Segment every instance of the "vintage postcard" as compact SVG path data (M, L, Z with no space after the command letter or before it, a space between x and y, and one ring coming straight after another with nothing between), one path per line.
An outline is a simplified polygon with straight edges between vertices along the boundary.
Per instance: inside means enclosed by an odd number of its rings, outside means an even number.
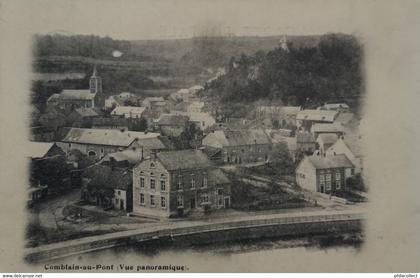
M0 134L2 218L0 271L41 273L70 272L377 272L418 273L420 260L418 182L418 130L419 81L414 80L419 71L419 1L191 1L53 1L0 1L0 8L2 129Z

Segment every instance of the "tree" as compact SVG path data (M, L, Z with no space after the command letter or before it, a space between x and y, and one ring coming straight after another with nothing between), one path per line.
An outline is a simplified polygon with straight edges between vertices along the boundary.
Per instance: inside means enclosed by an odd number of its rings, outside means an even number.
M269 164L269 166L273 168L277 174L288 174L293 173L294 169L294 163L287 146L286 143L280 142L282 143L276 144L273 147L271 158Z

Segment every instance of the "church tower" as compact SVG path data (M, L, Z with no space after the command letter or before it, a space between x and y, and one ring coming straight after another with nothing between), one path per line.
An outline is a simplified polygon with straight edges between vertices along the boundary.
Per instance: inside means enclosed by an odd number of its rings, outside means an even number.
M102 92L102 83L101 76L100 78L97 74L96 64L94 67L92 76L90 78L89 87L90 91L92 94L97 93L101 94Z
M285 35L280 39L279 43L280 47L281 48L286 51L289 51L287 43L287 38Z

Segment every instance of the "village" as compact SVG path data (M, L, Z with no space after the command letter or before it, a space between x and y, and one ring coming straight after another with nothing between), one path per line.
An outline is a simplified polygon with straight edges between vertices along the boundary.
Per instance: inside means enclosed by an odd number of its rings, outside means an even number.
M299 106L263 105L249 108L251 116L244 118L223 117L218 109L201 94L207 84L178 90L167 96L139 96L125 91L106 97L102 89L102 79L97 66L92 64L92 74L86 89L63 89L60 93L51 95L46 102L46 110L42 113L32 106L31 115L31 139L27 148L31 174L28 190L28 207L32 212L32 241L41 244L89 235L142 227L149 223L203 219L232 218L238 216L276 212L331 210L342 210L360 206L367 200L367 189L363 181L363 156L361 148L362 135L360 129L362 121L346 103L328 103L308 109ZM47 235L44 230L59 231L59 236Z

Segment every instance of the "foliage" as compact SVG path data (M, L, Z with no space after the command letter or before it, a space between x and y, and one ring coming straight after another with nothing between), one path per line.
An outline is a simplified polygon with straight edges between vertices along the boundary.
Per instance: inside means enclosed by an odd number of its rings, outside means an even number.
M63 191L69 189L71 185L70 180L70 175L71 167L67 164L64 156L57 156L47 159L43 159L33 160L31 164L31 183L33 184L39 181L41 185L48 185L49 192L55 193Z
M289 46L289 51L279 48L269 51L264 55L260 54L251 56L241 55L240 59L232 59L226 75L220 77L209 85L207 91L208 95L215 95L220 98L222 102L251 102L262 99L273 100L280 100L287 105L300 105L304 107L312 107L328 101L348 99L352 100L362 94L362 75L361 70L362 50L355 37L335 34L329 34L321 37L318 46L300 47Z
M356 174L358 175L352 176L347 178L346 183L346 184L349 189L353 189L361 191L366 191L366 188L362 177L360 174Z

